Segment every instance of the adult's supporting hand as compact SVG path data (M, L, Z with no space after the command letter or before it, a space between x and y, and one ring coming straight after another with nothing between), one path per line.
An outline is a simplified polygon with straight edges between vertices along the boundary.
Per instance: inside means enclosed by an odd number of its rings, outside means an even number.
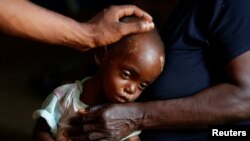
M109 44L115 42L125 35L132 33L143 32L148 31L154 28L151 16L142 10L137 7L131 5L117 6L112 6L103 11L91 20L89 22L83 23L78 22L70 18L41 7L27 0L0 0L0 30L10 34L22 37L29 38L45 42L54 44L58 44L70 46L79 50L86 50L92 48ZM128 16L133 15L140 17L145 20L143 22L131 23L122 23L118 20L124 16Z
M135 108L137 106L131 106L134 105L129 103L127 104L111 104L99 106L96 106L88 108L86 112L88 114L84 114L79 117L74 118L71 122L73 126L73 127L69 128L68 130L68 134L70 138L74 141L95 140L101 140L118 141L132 132L136 130L138 130L139 126L138 123L143 120L140 120L144 117L142 112Z

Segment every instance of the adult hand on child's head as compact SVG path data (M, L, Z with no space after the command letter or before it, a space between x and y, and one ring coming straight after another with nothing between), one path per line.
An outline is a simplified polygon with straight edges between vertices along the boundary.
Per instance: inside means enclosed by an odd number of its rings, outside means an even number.
M138 109L131 106L131 104L107 104L109 105L104 105L91 107L86 110L89 111L85 113L81 117L77 117L71 120L72 127L68 129L68 133L69 137L74 141L87 140L93 141L91 140L101 140L118 141L132 132L138 129L138 124L140 120L143 115Z
M154 28L154 24L152 20L152 17L144 11L133 5L120 5L118 6L111 6L105 9L96 16L93 18L88 22L90 27L91 33L93 33L94 41L94 45L92 46L102 46L110 44L115 42L122 38L124 36L132 33L136 33L149 31L153 29ZM120 21L121 17L122 18L127 16L134 16L142 18L142 20L140 21L129 23L125 23Z

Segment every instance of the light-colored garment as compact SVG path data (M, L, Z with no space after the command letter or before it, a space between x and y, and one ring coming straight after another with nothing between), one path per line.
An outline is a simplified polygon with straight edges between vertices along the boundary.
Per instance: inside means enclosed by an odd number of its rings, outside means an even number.
M88 78L86 78L81 81L76 81L75 83L69 84L64 85L57 88L47 97L42 106L41 109L37 110L33 113L33 119L37 119L40 117L44 118L47 122L50 128L51 128L51 132L56 136L58 131L62 129L70 126L68 123L70 118L76 116L77 112L81 109L88 107L89 106L80 101L80 95L82 92L82 85ZM136 131L131 134L123 139L121 140L124 140L130 137L135 136L140 134L140 131Z

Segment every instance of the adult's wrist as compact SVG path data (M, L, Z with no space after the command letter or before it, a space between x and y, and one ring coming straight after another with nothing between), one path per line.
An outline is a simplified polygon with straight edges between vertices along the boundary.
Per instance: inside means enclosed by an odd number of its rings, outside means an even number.
M130 120L134 122L133 123L134 130L141 130L147 128L148 124L150 121L150 116L148 112L145 108L144 103L140 102L136 102L132 103L129 103L129 107L128 105L125 105L125 107L129 108L130 111L132 116L131 117L132 119Z
M166 128L166 127L168 120L166 119L167 115L167 114L163 108L161 107L164 107L164 101L152 101L150 102L141 102L135 103L134 108L136 109L138 117L137 125L137 129L141 130L144 129L162 128Z
M69 32L64 34L63 38L62 39L62 44L70 46L80 51L85 51L96 47L96 45L94 41L94 36L95 36L93 31L93 27L91 24L85 23L79 23L75 21L71 22L71 28L68 30L65 31L71 31Z

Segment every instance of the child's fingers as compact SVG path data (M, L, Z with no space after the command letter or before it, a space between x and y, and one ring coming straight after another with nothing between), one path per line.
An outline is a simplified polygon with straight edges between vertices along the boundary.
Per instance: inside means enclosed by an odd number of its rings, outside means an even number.
M81 109L78 111L78 115L83 115L87 113L86 109Z

